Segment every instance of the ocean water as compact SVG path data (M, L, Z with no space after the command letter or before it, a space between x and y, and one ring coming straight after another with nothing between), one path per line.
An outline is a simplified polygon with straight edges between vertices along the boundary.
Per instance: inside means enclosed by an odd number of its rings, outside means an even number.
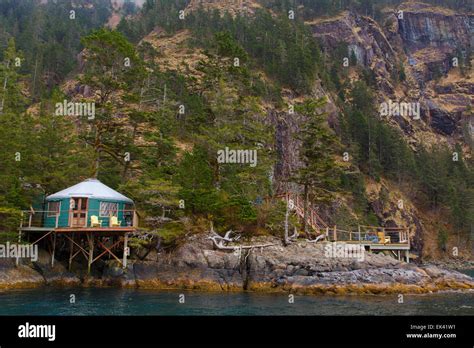
M294 303L289 303L288 294L267 294L243 292L239 293L222 293L144 290L139 289L99 288L63 288L44 287L36 289L0 291L0 315L200 315L355 315L474 315L474 292L451 292L417 295L404 295L403 303L399 303L398 295L342 296L294 296ZM181 294L184 294L184 303L179 302ZM70 303L71 295L75 296L75 303Z
M465 270L462 270L458 272L464 273L468 275L473 278L474 278L474 269L469 269Z

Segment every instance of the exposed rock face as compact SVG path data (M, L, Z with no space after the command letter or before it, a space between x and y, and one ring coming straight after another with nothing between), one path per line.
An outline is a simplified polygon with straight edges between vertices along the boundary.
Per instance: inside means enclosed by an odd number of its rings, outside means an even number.
M37 262L33 262L21 260L17 267L14 259L0 259L0 289L5 288L12 288L33 287L45 285L68 286L75 286L81 283L80 279L75 274L68 272L62 264L56 261L54 267L50 266L51 256L46 251L40 249Z
M277 156L276 165L274 169L274 174L275 192L282 193L280 192L298 191L298 187L288 187L290 179L302 165L299 155L300 153L301 142L299 139L299 135L306 121L305 117L296 112L292 113L278 111L271 109L267 111L267 122L275 127L275 149ZM318 82L314 84L310 95L315 98L326 98L326 103L321 111L327 115L328 123L330 127L336 130L338 129L338 110L331 98ZM288 105L293 105L297 103L293 94L288 91L285 98Z
M241 273L241 263L237 254L213 251L211 242L208 240L201 239L184 245L171 255L163 255L162 253L156 262L134 262L133 269L138 286L152 287L156 286L161 287L174 286L199 287L220 290L235 290L242 289L244 285L244 280Z
M381 222L383 226L390 227L406 226L409 230L411 252L419 256L422 256L423 242L423 236L425 227L419 217L419 213L415 207L409 203L408 199L400 194L396 189L383 181L378 183L374 182L368 183L366 191L367 197L373 211ZM399 206L399 201L403 202L403 207Z
M15 267L15 259L0 259L0 288L11 288L34 287L40 285L44 283L44 278L37 272L33 269L29 267L22 265Z
M329 257L327 250L333 244L300 242L284 247L275 239L270 240L275 246L239 252L215 250L210 240L201 235L193 238L187 243L171 253L159 253L157 261L142 261L132 260L125 271L115 261L106 263L102 273L96 277L84 279L81 284L85 286L111 286L134 287L163 289L168 288L179 288L203 290L232 291L252 290L259 291L288 291L311 294L318 293L399 293L404 292L417 293L451 289L474 289L474 279L458 272L445 270L433 265L419 266L402 262L386 255L369 253L359 254L357 258L343 257L339 258ZM43 277L31 267L23 265L15 267L14 260L1 260L0 265L0 288L29 287L48 284L59 285L79 285L78 278L65 271L62 267L44 272L46 267L42 265Z
M49 285L57 285L72 286L80 284L80 279L74 274L70 272L60 263L56 261L53 267L51 267L51 258L50 254L40 248L39 251L38 260L31 265L43 278L45 283Z
M368 17L359 16L358 14L346 11L337 17L326 19L312 21L307 23L311 26L314 36L322 41L324 45L335 49L339 43L344 41L348 46L348 58L351 52L355 54L358 63L369 68L375 73L379 87L389 94L393 94L393 87L390 82L390 73L393 69L396 61L395 52L391 44L382 30L374 20Z
M275 189L276 192L285 192L290 189L286 186L291 174L302 165L301 161L299 159L299 151L301 143L296 137L300 130L303 123L302 116L296 113L295 114L281 113L271 109L268 114L268 118L270 123L274 124L275 128L275 140L276 148L275 148L278 160L276 163L274 170L274 178L277 185Z
M285 247L280 245L239 253L214 250L210 241L200 237L183 246L171 254L160 255L158 262L145 262L141 261L133 263L133 271L137 287L154 288L181 288L211 290L222 290L291 291L306 293L318 293L327 292L338 293L353 292L384 293L399 292L426 292L447 289L474 289L474 282L472 278L457 272L443 270L434 266L419 266L402 262L382 254L365 253L363 259L347 258L328 258L325 249L327 245L302 242Z
M434 7L428 4L418 3L404 3L399 6L398 11L403 11L403 16L399 20L399 33L406 45L411 49L419 49L427 46L444 47L450 47L454 49L458 47L469 47L473 45L473 33L474 27L470 16L461 15L451 10L444 8Z
M462 128L460 123L472 104L472 95L463 91L440 93L435 89L442 77L451 84L473 83L458 75L453 81L452 76L448 79L445 75L454 69L452 58L462 55L467 55L474 45L474 20L472 15L460 14L447 9L420 3L409 2L401 4L397 9L385 11L383 27L372 19L348 11L331 18L314 20L307 23L311 26L314 36L322 41L324 45L333 49L342 42L348 45L348 58L352 50L355 54L359 63L374 73L377 85L377 98L379 102L390 100L399 101L420 102L425 116L422 122L404 117L392 117L389 122L400 127L411 143L427 143L426 135L430 136L428 143L450 141L446 137L460 137ZM404 65L406 80L397 86L393 80L396 65ZM443 97L438 94L450 94Z
M350 50L354 50L358 62L367 66L371 64L376 56L382 56L385 58L394 58L395 53L390 43L386 38L385 35L374 20L368 17L360 16L354 12L345 11L340 15L333 18L317 20L308 23L312 28L314 36L322 39L325 45L334 47L340 42L344 42L348 44Z
M448 136L454 136L462 133L464 129L468 129L469 123L473 115L469 108L474 102L474 76L469 79L449 75L440 81L432 81L428 83L428 93L423 101L425 104L425 112L426 120L434 130L442 134Z
M222 15L225 11L226 12L230 13L233 17L239 13L244 14L253 14L255 10L262 7L257 0L191 0L187 6L186 11L193 11L201 8L212 11L215 10L219 11Z

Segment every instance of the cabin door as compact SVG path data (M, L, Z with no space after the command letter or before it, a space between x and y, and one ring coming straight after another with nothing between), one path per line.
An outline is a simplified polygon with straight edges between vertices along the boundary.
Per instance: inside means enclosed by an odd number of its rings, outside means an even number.
M70 226L73 227L87 227L87 213L88 199L86 198L72 198L71 201L71 217Z

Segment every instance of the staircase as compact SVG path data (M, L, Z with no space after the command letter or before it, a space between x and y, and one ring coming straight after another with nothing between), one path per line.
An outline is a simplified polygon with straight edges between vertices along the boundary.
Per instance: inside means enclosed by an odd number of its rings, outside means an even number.
M304 219L304 202L303 198L296 194L290 192L277 196L280 198L285 200L291 210L294 210L298 216L302 219ZM315 231L318 233L323 233L328 226L316 212L313 208L311 208L308 203L308 210L306 219L306 223Z

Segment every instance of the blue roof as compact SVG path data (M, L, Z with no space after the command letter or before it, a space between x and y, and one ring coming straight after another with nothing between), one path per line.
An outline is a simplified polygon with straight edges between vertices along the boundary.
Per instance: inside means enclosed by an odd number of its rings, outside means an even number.
M105 185L96 179L87 179L82 182L63 190L53 194L46 197L46 200L55 200L67 198L80 197L84 197L88 198L118 201L122 202L133 203L133 200L127 197Z

